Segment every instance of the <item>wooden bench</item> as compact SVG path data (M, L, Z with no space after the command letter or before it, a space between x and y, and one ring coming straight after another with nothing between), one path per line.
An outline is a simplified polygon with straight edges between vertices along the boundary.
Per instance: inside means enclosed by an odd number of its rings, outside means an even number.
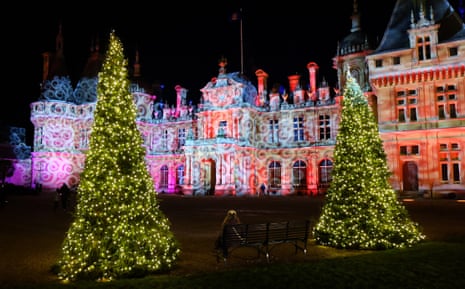
M218 262L221 256L225 263L234 249L248 247L256 248L258 254L257 258L264 254L268 263L270 260L270 251L277 245L286 243L290 243L294 245L296 254L300 249L305 255L307 252L307 243L310 232L310 220L302 220L300 221L291 221L273 222L253 224L246 224L226 225L223 230L221 238L220 246L217 258Z

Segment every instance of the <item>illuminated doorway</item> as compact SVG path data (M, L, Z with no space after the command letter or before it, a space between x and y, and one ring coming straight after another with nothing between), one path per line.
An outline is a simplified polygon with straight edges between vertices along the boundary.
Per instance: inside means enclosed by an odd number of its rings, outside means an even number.
M403 164L403 188L404 192L418 192L418 169L417 164L411 161L408 161Z
M213 195L215 194L216 174L216 164L214 160L210 159L203 161L203 171L202 169L203 177L203 187L205 191L205 195Z

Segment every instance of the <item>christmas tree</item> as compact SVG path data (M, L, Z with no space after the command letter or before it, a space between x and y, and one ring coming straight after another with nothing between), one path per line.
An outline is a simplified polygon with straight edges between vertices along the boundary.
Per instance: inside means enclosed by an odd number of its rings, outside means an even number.
M62 244L61 255L57 265L59 278L66 280L86 279L103 280L139 276L167 270L173 266L180 252L177 241L170 229L170 223L159 208L152 179L146 167L145 156L141 135L136 124L136 109L129 87L127 61L124 56L122 42L111 31L108 50L100 73L97 89L98 100L95 110L89 149L78 189L78 201L74 218Z
M327 193L325 203L322 209L322 213L313 231L317 244L339 248L362 249L382 249L406 247L412 246L424 239L424 235L420 232L418 225L410 220L407 210L397 198L396 193L389 183L390 172L387 166L386 156L374 116L356 80L348 73L342 106L341 121L336 141L334 156L334 165L332 173L332 181Z

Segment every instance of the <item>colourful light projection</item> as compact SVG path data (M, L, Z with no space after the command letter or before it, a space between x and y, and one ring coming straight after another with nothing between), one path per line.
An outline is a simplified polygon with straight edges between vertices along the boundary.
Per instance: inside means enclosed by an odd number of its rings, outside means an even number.
M161 102L133 82L131 87L138 112L137 120L147 153L147 167L153 178L157 191L163 193L181 193L189 195L258 195L260 184L265 183L271 195L314 194L324 193L330 182L336 136L339 128L341 92L345 85L345 75L348 70L359 84L375 115L391 174L390 183L396 192L429 197L442 194L465 192L465 127L464 123L465 101L464 28L462 19L451 15L456 12L444 1L433 1L428 14L412 3L396 7L383 39L375 53L362 32L355 2L351 33L343 40L333 61L338 77L338 87L329 88L326 82L317 83L318 64L311 62L307 64L309 80L302 82L299 75L290 75L288 89L283 86L267 87L268 74L260 69L256 71L257 87L237 73L226 73L227 60L222 58L218 75L212 78L201 91L202 95L199 105L186 104L187 89L176 86L177 98L172 106ZM44 188L57 188L65 181L71 186L79 183L79 177L85 159L96 97L95 89L97 78L83 78L74 90L68 78L61 76L50 78L48 62L54 55L44 54L44 80L41 99L31 104L31 120L35 128L34 150L32 154L32 183L44 182ZM57 36L57 56L62 56L62 38ZM90 58L91 67L98 67L91 62L99 59L96 49ZM439 37L441 31L451 31L449 40ZM136 57L135 76L139 76L138 56Z
M132 91L137 109L137 121L147 152L147 167L153 178L157 191L163 193L179 193L197 195L258 195L260 184L266 184L268 193L275 195L301 194L314 195L322 192L329 184L330 178L332 149L337 131L339 104L337 100L328 98L329 88L325 86L315 91L311 100L307 91L295 84L289 92L272 92L268 98L264 85L257 90L252 84L237 73L226 73L224 61L217 77L212 79L202 90L203 96L198 107L186 102L187 90L179 86L175 87L177 94L176 107L155 102L155 97L134 86ZM64 182L71 186L78 185L80 174L84 165L95 103L72 103L47 99L31 104L31 119L35 126L35 150L33 154L34 179L39 180L44 188L57 188ZM266 83L266 73L260 73L259 83ZM292 83L298 83L298 76L293 76ZM319 100L318 95L325 95L324 99ZM295 104L294 97L299 100Z

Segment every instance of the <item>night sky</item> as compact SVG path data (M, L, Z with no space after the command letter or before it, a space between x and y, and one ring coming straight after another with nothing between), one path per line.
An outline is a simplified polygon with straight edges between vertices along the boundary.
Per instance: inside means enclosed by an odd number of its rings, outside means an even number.
M100 2L82 3L74 6L68 2L58 5L36 4L12 3L12 8L3 12L10 17L2 17L3 71L3 86L6 90L2 97L0 123L27 128L28 140L34 130L29 119L30 115L29 104L39 98L42 73L42 53L55 50L55 39L61 22L64 36L64 54L73 83L77 80L89 55L92 41L99 38L101 51L105 53L110 31L114 30L123 43L130 65L134 62L135 50L139 51L142 76L149 82L158 82L164 85L164 97L169 99L174 93L174 86L178 84L189 90L188 99L198 98L200 91L210 79L218 74L218 59L224 55L228 60L227 72L241 71L241 42L239 21L231 21L231 15L242 7L244 74L256 85L256 78L254 72L258 69L262 69L269 74L269 86L276 83L287 85L289 75L297 73L308 79L307 63L313 61L319 65L318 82L324 78L333 87L336 82L336 72L332 67L332 59L335 55L338 41L350 33L353 0L333 0L306 2L290 0L285 1L218 1L206 4L173 1L166 3L128 1L118 5L116 1L106 6ZM362 19L362 28L374 40L380 41L396 1L357 0ZM457 8L459 0L449 2Z

